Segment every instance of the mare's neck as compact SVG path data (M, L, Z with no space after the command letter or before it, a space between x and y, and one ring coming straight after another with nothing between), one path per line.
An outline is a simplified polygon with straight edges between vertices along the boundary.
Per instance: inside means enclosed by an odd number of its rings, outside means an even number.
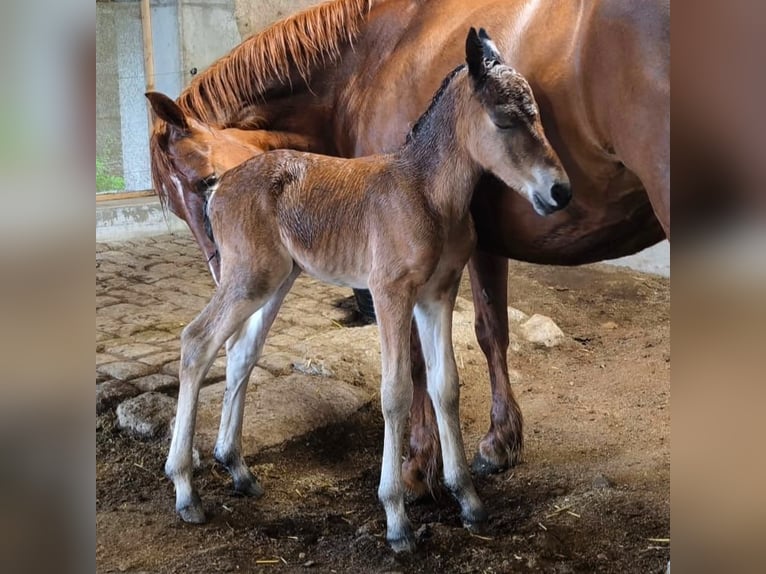
M402 148L395 154L396 160L402 170L410 175L418 184L434 210L443 217L455 221L462 220L468 213L474 189L483 171L480 165L471 157L466 148L464 135L458 133L458 117L464 111L458 101L463 86L450 86L419 121L416 129Z

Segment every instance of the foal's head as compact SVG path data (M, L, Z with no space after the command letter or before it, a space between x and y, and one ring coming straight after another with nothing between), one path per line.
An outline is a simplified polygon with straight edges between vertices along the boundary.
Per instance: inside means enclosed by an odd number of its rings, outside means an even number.
M483 168L497 176L507 185L525 196L540 215L547 215L566 206L571 198L571 190L568 177L558 157L545 136L538 108L531 89L524 77L505 63L494 44L484 30L471 28L466 41L466 58L471 87L477 98L472 98L478 105L468 107L457 125L468 141L468 151Z

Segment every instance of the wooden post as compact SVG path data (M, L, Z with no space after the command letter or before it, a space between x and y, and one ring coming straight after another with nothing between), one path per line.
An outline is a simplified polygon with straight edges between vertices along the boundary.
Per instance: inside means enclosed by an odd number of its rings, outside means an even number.
M142 23L143 43L144 69L145 75L146 91L154 91L154 72L153 49L151 14L150 0L141 0L140 6Z
M153 60L153 45L150 0L141 0L140 5L140 11L142 23L143 49L145 82L145 92L154 91L155 87L154 58ZM148 100L143 98L147 110L148 132L150 138L152 133L154 120L151 108L148 104Z

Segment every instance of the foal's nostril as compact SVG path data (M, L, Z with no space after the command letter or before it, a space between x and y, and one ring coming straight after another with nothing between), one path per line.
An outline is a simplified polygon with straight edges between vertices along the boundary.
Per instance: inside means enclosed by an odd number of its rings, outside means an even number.
M556 183L552 186L551 191L551 197L556 203L559 208L563 208L568 204L571 199L572 195L571 188L569 184Z

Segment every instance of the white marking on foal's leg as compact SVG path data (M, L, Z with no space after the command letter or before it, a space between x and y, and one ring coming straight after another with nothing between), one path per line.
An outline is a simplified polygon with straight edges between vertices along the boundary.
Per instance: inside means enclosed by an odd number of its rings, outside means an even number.
M384 421L384 443L378 497L385 510L387 526L387 540L395 552L414 551L415 541L411 526L404 507L404 489L401 467L405 426L412 402L413 390L410 362L410 344L409 340L412 313L411 306L403 305L401 301L384 300L373 292L379 314L378 321L380 331L382 372L381 393L381 404Z
M192 484L192 449L199 391L203 379L224 342L262 303L248 300L226 301L222 291L217 291L210 302L198 317L184 329L181 338L181 358L179 370L179 392L175 424L169 452L165 467L166 474L174 483L176 494L176 510L184 521L196 523L204 522L205 516L200 499Z
M438 426L442 452L445 485L453 494L461 506L461 515L465 526L470 529L480 528L487 518L486 512L476 492L471 479L460 429L459 410L459 387L458 374L452 344L452 312L454 305L449 301L438 301L425 304L418 304L414 310L426 365L428 392L433 404Z
M250 496L259 496L264 492L242 457L241 446L242 424L247 386L253 368L260 357L268 332L276 317L286 296L301 270L296 266L293 271L267 303L252 315L239 331L227 340L227 363L226 386L218 435L215 448L215 458L228 469L233 479L235 490Z

